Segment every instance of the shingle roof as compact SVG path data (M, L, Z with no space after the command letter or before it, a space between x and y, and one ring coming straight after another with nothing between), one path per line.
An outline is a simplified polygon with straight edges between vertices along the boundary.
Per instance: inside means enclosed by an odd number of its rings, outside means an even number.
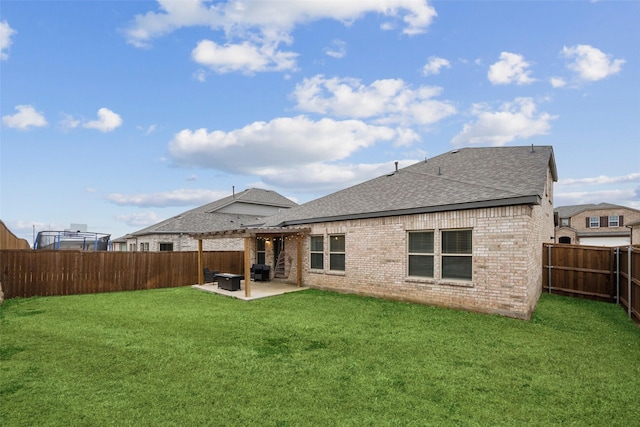
M132 236L167 233L193 233L227 229L238 228L245 224L254 223L259 220L259 216L216 212L221 209L234 203L238 202L287 208L298 206L296 203L274 191L252 188L244 191L218 200L180 214L143 229L130 234Z
M281 226L346 219L375 217L424 212L430 212L488 206L500 206L527 203L538 203L544 195L548 169L550 167L554 182L557 178L552 146L525 147L464 148L452 151L348 188L277 214L266 219L265 226Z
M589 210L617 209L623 208L626 209L630 209L623 206L613 204L605 203L598 204L587 204L575 205L563 206L555 208L554 210L560 218L569 218L574 216L582 212Z

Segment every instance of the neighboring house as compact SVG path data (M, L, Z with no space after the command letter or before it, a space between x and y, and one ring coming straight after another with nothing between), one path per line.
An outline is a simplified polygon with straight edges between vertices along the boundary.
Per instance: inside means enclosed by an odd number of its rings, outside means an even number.
M633 245L640 245L640 220L636 221L634 221L627 224L627 227L630 228L631 232L631 239L630 244Z
M117 239L112 244L112 250L143 251L193 251L198 250L198 242L188 235L192 233L241 227L245 224L254 223L262 217L273 215L281 211L297 206L296 203L274 191L252 188L239 193L235 193L222 199L185 212L151 226ZM207 241L203 250L219 250L242 251L244 248L242 240L237 238L229 238L216 241Z
M315 288L431 304L529 319L542 290L542 259L543 243L553 241L553 183L558 180L553 150L550 146L523 147L461 148L412 165L379 177L315 200L268 218L263 223L231 231L199 233L192 236L203 241L233 235L244 238L250 252L249 263L256 262L262 251L267 263L284 262L289 281Z
M640 210L606 203L588 204L558 207L554 210L557 217L557 223L555 231L555 242L562 243L601 246L617 246L631 244L631 229L625 225L640 220Z

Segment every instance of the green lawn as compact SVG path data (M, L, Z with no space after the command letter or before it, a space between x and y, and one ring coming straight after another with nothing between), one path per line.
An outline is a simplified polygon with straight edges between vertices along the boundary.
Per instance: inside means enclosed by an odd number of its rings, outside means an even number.
M594 425L639 425L640 416L640 330L616 305L543 295L531 322L418 305L311 290L247 302L186 288L147 291L8 300L0 308L0 426L206 425L241 426L491 425Z

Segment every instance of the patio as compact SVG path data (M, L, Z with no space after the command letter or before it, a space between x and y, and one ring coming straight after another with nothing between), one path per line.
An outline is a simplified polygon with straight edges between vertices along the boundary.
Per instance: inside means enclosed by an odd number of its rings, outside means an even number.
M219 288L216 283L206 283L202 285L192 285L192 288L201 290L207 292L214 293L247 301L258 299L309 289L308 287L300 287L288 282L281 281L257 282L251 281L250 284L251 291L250 296L245 296L245 280L241 280L241 290L235 291L230 291Z

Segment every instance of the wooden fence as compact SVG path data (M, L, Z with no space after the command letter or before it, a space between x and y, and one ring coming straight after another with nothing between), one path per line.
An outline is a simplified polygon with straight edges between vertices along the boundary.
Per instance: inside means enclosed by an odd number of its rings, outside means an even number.
M0 220L0 249L29 249L30 246L27 240L19 238L12 233L6 226L3 221Z
M60 251L0 250L0 282L5 298L82 294L175 287L189 285L198 283L198 252L108 252ZM227 252L203 252L203 267L231 273L242 274L244 263L243 251L231 251Z
M543 251L543 291L576 297L616 303L620 304L628 313L630 318L640 323L640 247L602 247L561 244L544 244Z

